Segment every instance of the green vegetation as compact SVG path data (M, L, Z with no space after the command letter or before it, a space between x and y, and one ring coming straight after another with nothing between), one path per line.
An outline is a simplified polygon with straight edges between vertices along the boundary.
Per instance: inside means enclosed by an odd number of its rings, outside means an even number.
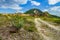
M28 31L33 32L37 31L37 28L36 30L35 25L33 21L35 20L33 19L29 19L29 18L25 20L24 29Z
M14 27L16 27L18 29L24 28L26 30L30 32L32 32L36 31L36 29L34 25L34 17L28 16L30 17L23 17L18 15L18 14L14 16L10 14L11 15L4 15L0 16L1 17L0 22L0 27L2 25L6 26L9 25L7 26L14 25Z
M39 17L42 19L49 22L60 24L60 18L58 17Z
M30 32L35 31L36 31L36 29L34 25L34 21L33 23L34 19L34 17L30 15L31 16L23 16L25 17L21 16L20 16L19 12L18 14L8 14L4 15L0 14L0 26L6 26L13 25L18 29L23 28L28 31L32 31ZM34 12L35 10L39 12L37 13L40 15L38 15L41 19L51 22L55 23L60 24L60 17L52 15L47 12L42 12L41 10L37 9L32 9L24 13L27 14L31 14L35 15ZM36 13L36 15L37 15L37 14Z
M25 12L25 14L35 14L34 11L37 10L39 14L39 15L43 13L41 10L34 8L35 9L31 9Z
M60 31L55 30L55 27L52 26L52 27L50 27L44 23L39 21L39 19L36 20L37 23L36 23L37 25L36 26L34 21L35 21L35 18L40 18L43 19L44 21L47 21L49 23L51 22L53 24L53 23L56 23L56 25L54 25L54 26L58 25L59 26L60 25L60 17L49 14L48 12L43 12L40 10L39 9L32 9L27 11L27 12L25 12L25 14L22 14L22 15L24 15L24 16L21 16L21 14L18 13L15 13L15 14L0 14L0 26L1 28L0 28L1 30L0 31L1 34L0 34L0 40L2 40L3 39L6 38L5 40L7 39L7 36L8 38L13 40L12 38L16 39L17 38L18 40L20 40L19 38L21 38L22 40L26 40L27 39L27 40L30 39L30 40L44 40L43 36L41 34L39 35L39 33L41 33L44 34L44 37L46 35L48 37L54 38L52 40L55 38L56 39L56 38L59 38ZM40 28L41 30L38 31L37 29ZM26 16L27 14L29 14L29 16ZM33 12L36 10L36 13ZM32 15L34 15L32 16ZM38 27L36 28L36 27ZM31 37L29 38L29 37ZM27 38L25 39L25 38ZM26 15L25 15L26 14ZM31 15L32 14L32 15ZM40 23L39 22L40 22ZM59 27L58 27L59 28ZM3 36L4 35L4 36ZM31 39L30 39L31 38Z
M0 39L1 40L2 40L1 36Z

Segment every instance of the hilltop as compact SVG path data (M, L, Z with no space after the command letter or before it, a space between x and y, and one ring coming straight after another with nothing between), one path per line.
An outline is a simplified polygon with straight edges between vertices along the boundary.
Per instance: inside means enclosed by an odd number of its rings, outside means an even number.
M44 13L40 10L35 8L33 9L31 9L25 12L25 14L29 14L27 13L31 14L34 14L35 9L37 11L39 12L37 13Z
M55 15L53 15L46 11L44 12L38 9L34 8L35 9L31 9L25 12L24 14L27 14L25 15L30 14L30 16L38 16L42 19L47 21L60 24L60 17Z
M53 15L46 11L44 12L39 9L34 8L32 9L31 9L25 12L24 14L33 14L31 15L38 14L40 16L45 16L52 17L56 17L60 18L60 17L59 17L55 15Z

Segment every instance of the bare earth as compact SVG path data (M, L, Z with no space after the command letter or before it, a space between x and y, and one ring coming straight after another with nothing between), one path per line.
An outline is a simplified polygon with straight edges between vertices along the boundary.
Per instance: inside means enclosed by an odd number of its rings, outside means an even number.
M60 34L60 28L48 23L49 22L44 21L39 18L35 18L35 22L34 20L35 24L35 26L37 29L39 33L39 34L43 39L44 40L60 40L60 37L59 39L60 35L59 32Z

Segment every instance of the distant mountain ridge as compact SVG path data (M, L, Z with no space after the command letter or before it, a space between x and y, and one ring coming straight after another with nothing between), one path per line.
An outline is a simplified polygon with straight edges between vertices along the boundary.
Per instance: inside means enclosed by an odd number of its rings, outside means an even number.
M43 13L41 10L37 9L33 8L35 9L31 9L25 12L25 14L34 14L34 12L35 10L39 12L39 13Z
M39 12L37 13L41 16L47 16L52 17L56 17L60 18L60 17L59 17L55 15L53 15L46 11L47 12L44 12L39 9L33 8L35 9L31 9L25 12L24 14L36 14L34 12L35 10Z

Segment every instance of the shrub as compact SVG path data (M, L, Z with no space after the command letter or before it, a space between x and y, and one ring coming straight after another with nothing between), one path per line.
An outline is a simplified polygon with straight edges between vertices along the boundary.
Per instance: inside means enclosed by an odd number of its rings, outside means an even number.
M33 21L26 20L25 24L24 25L24 29L30 32L33 32L38 30L36 29Z
M60 20L55 20L54 22L58 24L60 24Z
M23 18L19 17L20 16L16 16L12 18L12 24L18 29L20 29L22 26L23 28L24 22Z

